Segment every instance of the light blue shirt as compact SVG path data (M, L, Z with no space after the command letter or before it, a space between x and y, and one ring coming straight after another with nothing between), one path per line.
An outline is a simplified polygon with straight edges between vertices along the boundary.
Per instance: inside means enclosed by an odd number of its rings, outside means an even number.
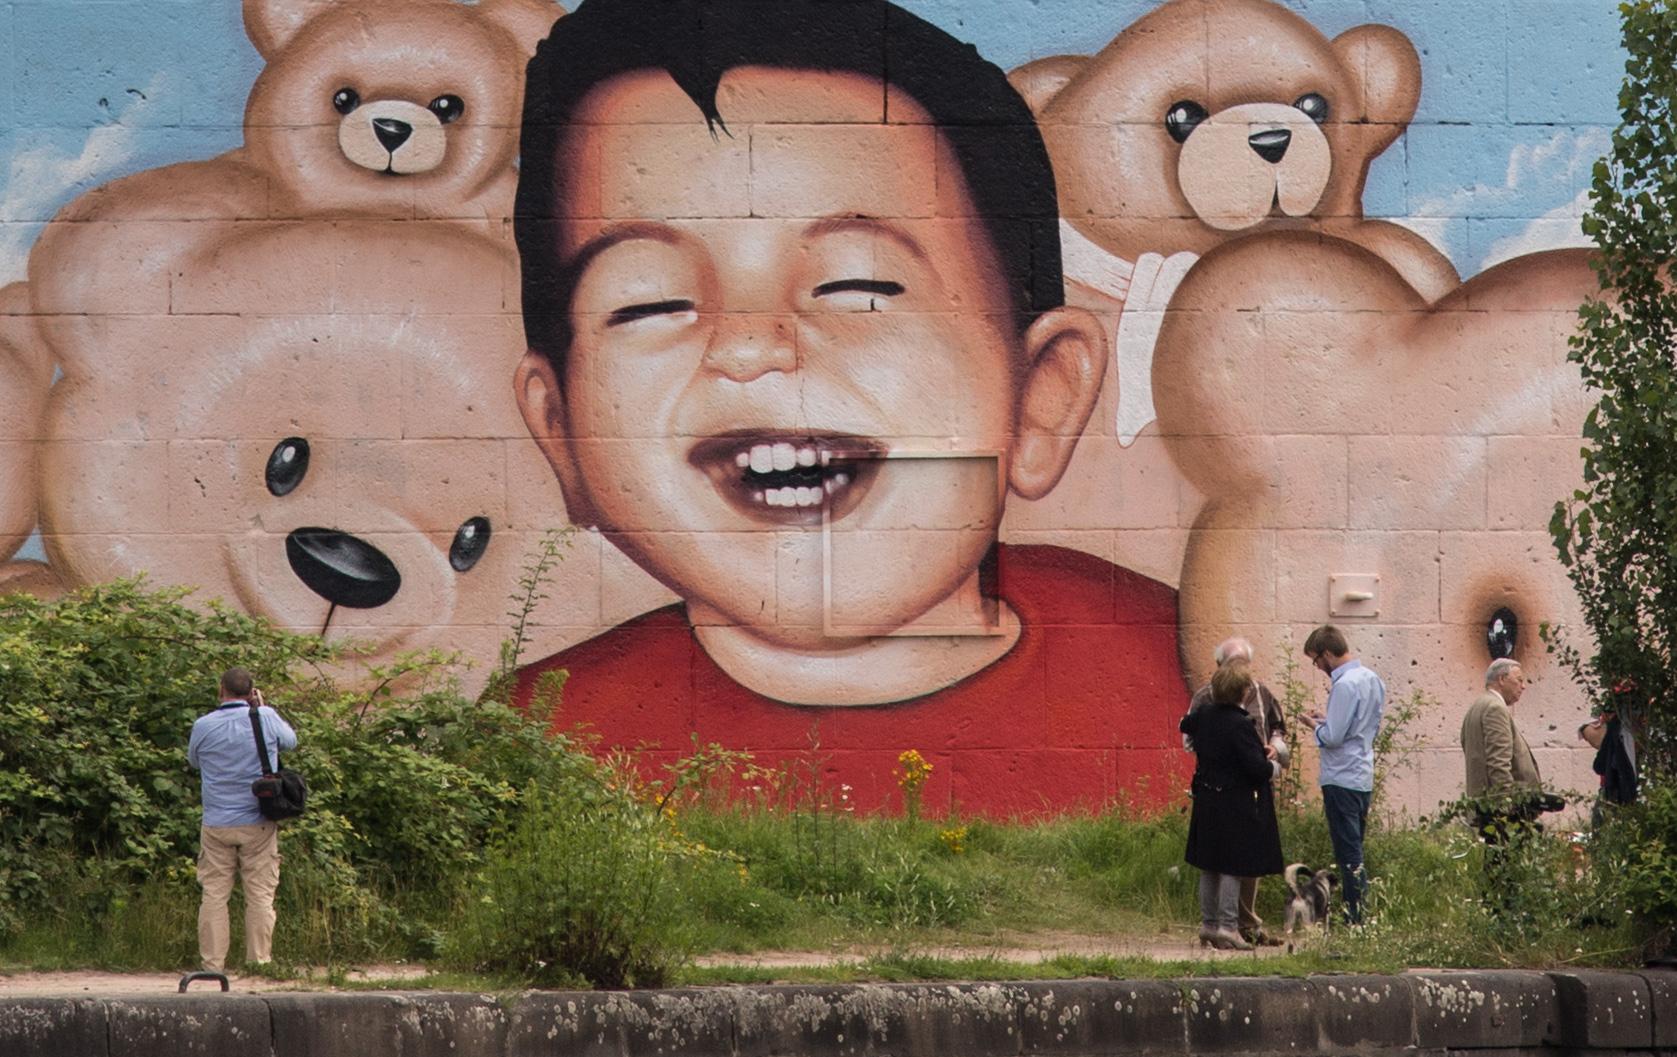
M193 725L188 748L188 762L200 771L204 826L212 827L250 826L264 821L250 784L263 774L249 718L249 703L243 700L224 702L218 709L198 718ZM264 705L258 710L272 768L279 768L279 752L297 748L297 738L293 728L270 707Z
M1353 790L1369 792L1373 790L1374 764L1374 740L1379 728L1386 698L1386 686L1377 674L1353 658L1336 667L1331 674L1331 690L1325 710L1325 721L1315 727L1315 738L1320 751L1319 783L1323 786L1331 785Z

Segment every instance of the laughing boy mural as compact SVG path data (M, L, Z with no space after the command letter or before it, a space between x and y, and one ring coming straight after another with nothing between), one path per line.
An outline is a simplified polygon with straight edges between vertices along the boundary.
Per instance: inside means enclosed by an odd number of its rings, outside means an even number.
M1145 774L1160 775L1185 694L1176 656L1175 594L1167 587L1078 551L995 542L1006 496L1040 499L1059 481L1097 398L1108 355L1098 321L1063 303L1053 174L1031 116L1000 70L941 30L886 3L743 3L594 0L558 25L529 67L516 224L529 348L515 383L526 424L560 479L571 516L604 536L682 598L527 668L523 693L543 670L569 669L561 722L591 724L608 743L685 745L690 732L772 758L808 748L812 723L836 775L873 801L899 749L956 750L948 791L965 807L989 811L1098 802Z

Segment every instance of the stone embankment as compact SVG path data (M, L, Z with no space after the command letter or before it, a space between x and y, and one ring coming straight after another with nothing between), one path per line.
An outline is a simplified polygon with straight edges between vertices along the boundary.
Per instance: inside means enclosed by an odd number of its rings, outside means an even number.
M1030 983L731 987L645 992L532 992L510 997L435 993L193 993L176 997L14 998L0 1001L0 1054L9 1057L632 1057L1104 1057L1108 1055L1374 1055L1506 1057L1516 1054L1677 1053L1677 972L1472 972L1411 972L1397 976L1324 975L1302 979L1228 978L1175 981L1043 981Z

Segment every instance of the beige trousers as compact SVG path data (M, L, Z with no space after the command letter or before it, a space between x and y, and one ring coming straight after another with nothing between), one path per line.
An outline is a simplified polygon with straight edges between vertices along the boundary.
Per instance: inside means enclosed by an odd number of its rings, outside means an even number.
M277 822L267 821L255 825L224 827L201 826L201 849L196 872L203 891L198 924L200 958L204 969L223 972L230 942L228 903L236 873L243 878L245 911L245 963L270 962L272 936L276 918L274 903L281 861Z

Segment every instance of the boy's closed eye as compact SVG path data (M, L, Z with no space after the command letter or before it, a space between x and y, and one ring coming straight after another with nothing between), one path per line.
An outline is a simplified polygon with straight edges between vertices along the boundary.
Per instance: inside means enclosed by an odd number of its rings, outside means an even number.
M659 301L633 304L618 308L610 312L605 322L609 328L656 316L675 314L693 311L695 307L694 301L687 299L672 299Z
M838 307L848 307L858 310L872 310L875 306L874 301L875 297L895 297L904 293L905 287L896 281L855 278L847 278L821 283L812 290L811 296L817 298L840 297L839 301L831 303Z

